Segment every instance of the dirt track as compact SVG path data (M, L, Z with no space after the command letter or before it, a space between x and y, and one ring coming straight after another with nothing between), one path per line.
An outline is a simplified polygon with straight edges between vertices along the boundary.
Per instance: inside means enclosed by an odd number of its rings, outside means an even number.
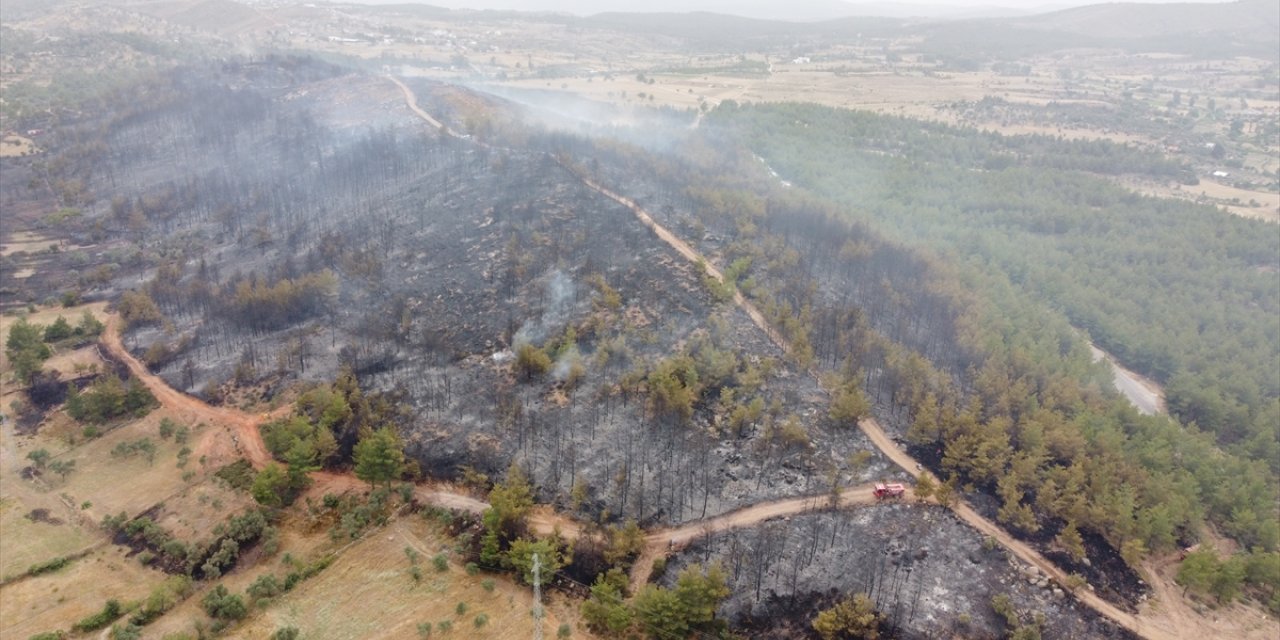
M112 314L108 319L107 326L101 337L100 342L112 356L125 364L132 375L140 380L162 405L184 416L191 422L204 422L231 430L237 451L257 469L263 468L271 459L261 437L258 427L264 420L272 419L272 415L254 416L234 409L214 407L172 388L158 376L152 373L124 347L121 340L119 315ZM197 452L209 446L218 432L214 431L197 446ZM285 406L275 413L286 412L292 408Z

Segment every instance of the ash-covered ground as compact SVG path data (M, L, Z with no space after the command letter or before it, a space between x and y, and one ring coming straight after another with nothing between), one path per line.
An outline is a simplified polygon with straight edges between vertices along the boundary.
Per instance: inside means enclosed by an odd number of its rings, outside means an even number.
M873 505L838 511L813 512L773 521L752 528L724 531L704 536L672 558L661 581L671 586L682 569L694 564L720 563L729 577L732 594L719 611L735 628L751 629L768 637L811 637L810 622L818 611L853 593L866 593L885 617L894 637L927 639L953 637L1000 637L1008 631L1008 622L991 607L994 596L1007 595L1023 624L1033 623L1038 613L1044 617L1040 635L1045 638L1127 638L1126 633L1081 605L1037 571L1015 560L942 507L898 503Z
M88 114L61 134L62 151L90 194L68 234L87 247L68 254L88 296L115 296L125 290L148 293L164 317L132 323L126 343L174 386L218 403L267 401L297 383L325 383L350 366L366 391L398 394L412 411L398 424L412 454L432 477L457 477L467 466L497 477L513 462L525 466L544 500L567 505L577 484L583 513L650 522L685 522L769 498L821 492L832 482L857 483L897 474L881 456L850 465L850 455L875 449L856 430L836 428L827 417L827 400L814 379L796 367L732 304L714 301L696 267L673 251L622 206L590 189L548 152L503 149L443 135L412 114L393 82L290 58L195 69L161 78L142 91L149 99L120 113ZM695 396L684 411L654 401L646 376L666 365ZM475 97L450 87L418 82L419 101L429 109L477 107ZM515 349L527 342L552 354L546 374L524 376L512 368Z

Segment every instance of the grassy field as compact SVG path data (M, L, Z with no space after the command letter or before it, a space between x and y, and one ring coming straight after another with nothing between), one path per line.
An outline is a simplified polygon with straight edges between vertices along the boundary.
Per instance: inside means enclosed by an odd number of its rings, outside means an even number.
M127 548L106 544L67 567L55 572L25 579L0 587L0 637L22 639L38 633L60 629L67 630L75 622L102 609L106 600L114 598L122 602L144 598L153 587L164 580L164 573L143 566L133 558L126 557ZM6 550L14 543L6 530Z
M0 531L5 539L4 549L0 556L0 575L6 581L20 576L32 565L81 551L98 542L100 537L84 530L71 518L64 505L60 504L55 496L38 496L26 495L10 490L19 480L6 477L3 483L5 487L0 493ZM34 519L31 514L38 509L45 509L50 516L46 519Z
M508 575L470 575L450 556L447 571L437 571L431 560L438 553L448 553L451 543L419 516L406 516L371 534L344 551L334 564L234 631L235 638L263 638L279 627L296 626L307 639L405 638L418 637L418 624L432 624L432 638L441 635L440 622L451 625L453 638L532 638L534 621L530 615L531 591L512 582ZM563 615L553 607L542 624L545 637L555 637ZM414 581L406 548L415 549L422 580ZM574 629L573 638L589 637L584 632ZM477 617L486 616L488 621L477 627ZM459 614L459 603L465 603L465 613Z

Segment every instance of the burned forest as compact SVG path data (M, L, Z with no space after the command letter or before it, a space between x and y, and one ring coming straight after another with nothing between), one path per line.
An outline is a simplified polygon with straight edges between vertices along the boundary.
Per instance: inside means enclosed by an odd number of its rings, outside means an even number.
M0 520L13 553L0 569L0 634L37 638L252 637L863 638L1190 638L1228 617L1230 634L1265 638L1280 610L1279 387L1266 361L1280 350L1277 244L1273 223L1225 215L1210 201L1151 191L1171 180L1188 189L1211 164L1174 146L1052 134L1022 122L985 130L959 98L928 114L799 101L755 81L821 71L837 86L857 70L835 55L873 56L878 82L933 83L944 73L964 74L926 23L827 23L799 39L797 23L725 22L748 49L728 56L722 38L610 20L425 8L225 2L67 9L68 15L147 27L106 35L101 68L137 67L70 100L62 80L8 91L0 191L0 324L4 348L3 474ZM29 74L100 41L25 38L4 63ZM1069 90L1036 114L1069 110L1086 76L1057 71ZM1245 168L1263 126L1240 125L1231 142ZM984 60L982 86L1010 87L1011 62ZM44 14L21 2L3 20L24 25ZM513 32L546 50L514 57ZM421 55L448 42L448 63ZM805 53L832 46L820 69ZM1028 71L1026 92L1050 82Z

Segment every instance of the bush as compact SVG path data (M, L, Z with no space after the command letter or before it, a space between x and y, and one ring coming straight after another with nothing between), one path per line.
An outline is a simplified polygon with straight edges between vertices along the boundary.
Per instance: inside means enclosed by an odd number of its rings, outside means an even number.
M54 631L52 632L46 632L40 633L30 636L28 640L64 640L67 636L65 632L59 631Z
M260 576L247 588L247 594L253 601L261 604L263 600L268 600L275 597L284 591L283 587L278 580L275 575L267 573Z
M84 618L73 625L72 630L78 632L85 632L94 631L105 627L113 622L124 614L124 611L118 600L110 599L105 604L103 609L99 612Z
M54 323L44 328L43 339L46 342L55 342L70 337L74 334L74 329L64 317L58 316Z
M33 576L39 575L56 571L70 564L72 558L64 556L31 566L28 570L28 575Z
M433 557L432 562L434 567L437 572L444 572L448 570L448 564L447 557L442 552Z
M248 612L243 600L240 596L230 593L225 586L219 585L201 600L202 607L209 616L217 620L239 620L244 618Z
M525 342L517 348L515 363L515 370L527 380L537 375L541 375L550 369L551 359L545 351Z
M295 627L290 626L277 629L270 637L270 640L297 640L300 635L300 631Z
M481 613L476 616L473 623L475 628L479 629L483 627L488 623L489 619L488 614Z
M660 556L653 562L650 580L652 582L659 580L665 573L667 566L667 558Z
M154 588L137 613L130 618L131 625L145 626L174 607L191 593L192 587L192 580L186 576L171 576L162 583Z
M567 623L562 623L559 627L557 631L557 638L561 640L567 639L571 636L572 632L571 626Z
M218 469L214 475L224 481L233 488L246 491L250 490L253 485L256 475L250 463L247 460L242 459Z
M445 633L449 633L452 629L452 621L444 620L437 623L437 628L440 632Z
M468 606L466 602L459 602L455 608L456 615L461 616L465 615L468 609Z
M138 640L142 637L141 632L141 628L130 623L123 625L116 625L112 627L110 635L110 640Z
M141 417L157 405L154 397L137 378L132 378L126 383L116 376L109 374L99 378L86 391L80 392L74 384L69 387L66 402L66 412L78 421L99 424L126 415Z

